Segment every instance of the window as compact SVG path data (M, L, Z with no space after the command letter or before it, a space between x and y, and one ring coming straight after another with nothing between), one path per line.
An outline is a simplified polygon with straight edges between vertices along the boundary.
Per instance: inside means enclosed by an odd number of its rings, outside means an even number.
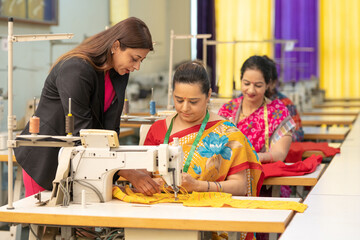
M0 0L0 19L7 21L8 17L13 17L15 21L35 23L51 25L56 25L58 22L58 0Z

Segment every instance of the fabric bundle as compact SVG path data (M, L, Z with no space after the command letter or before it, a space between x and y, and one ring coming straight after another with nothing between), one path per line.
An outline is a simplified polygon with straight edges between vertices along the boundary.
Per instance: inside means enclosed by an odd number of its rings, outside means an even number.
M291 176L299 176L311 173L315 171L317 167L321 162L322 160L322 156L313 154L313 155L303 161L301 161L288 165L283 162L279 161L273 163L263 164L263 170L265 175L265 179L269 177Z
M291 210L303 213L308 208L306 204L290 201L257 200L247 200L233 199L232 194L220 192L193 192L189 194L185 192L178 194L178 199L175 200L174 194L168 192L155 194L152 196L146 196L140 193L134 193L127 185L125 188L125 194L119 187L115 186L113 188L113 196L125 202L132 203L152 204L159 203L181 203L185 206L190 207L229 207L247 209L263 209L286 210Z
M324 142L314 143L316 142L292 142L289 151L285 160L285 162L290 163L292 163L297 162L302 160L302 156L305 151L320 151L327 157L333 156L338 153L340 153L340 148L336 148L330 147L329 148L328 143Z

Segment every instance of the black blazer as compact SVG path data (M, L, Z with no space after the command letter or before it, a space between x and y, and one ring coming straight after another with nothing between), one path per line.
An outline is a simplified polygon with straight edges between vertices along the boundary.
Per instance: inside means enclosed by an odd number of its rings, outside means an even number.
M65 61L58 63L52 70L46 79L35 115L40 117L40 134L47 135L66 135L65 130L65 117L68 113L68 99L71 98L71 112L74 117L74 136L78 136L81 129L105 129L114 130L119 133L120 123L120 118L123 107L126 87L128 82L129 74L121 76L113 69L110 70L110 77L116 94L112 103L108 110L104 114L104 72L95 70L88 62L82 59L73 57ZM55 177L58 164L58 156L59 148L47 147L20 147L14 149L15 156L17 161L21 166L40 186L48 190L52 190L52 182ZM21 134L29 134L29 125L28 123Z

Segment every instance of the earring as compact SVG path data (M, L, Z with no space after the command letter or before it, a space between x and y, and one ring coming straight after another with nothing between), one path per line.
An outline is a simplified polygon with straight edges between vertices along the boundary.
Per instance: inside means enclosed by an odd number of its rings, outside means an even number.
M113 55L113 53L115 52L111 51L111 55Z

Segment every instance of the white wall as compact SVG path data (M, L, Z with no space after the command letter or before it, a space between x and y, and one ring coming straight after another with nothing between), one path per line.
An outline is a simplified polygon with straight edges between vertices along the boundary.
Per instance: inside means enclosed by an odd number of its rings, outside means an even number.
M74 47L76 45L54 45L52 49L52 59L50 59L51 53L50 41L39 41L41 42L18 43L14 43L13 52L13 64L15 68L13 72L14 98L14 114L19 121L25 114L26 103L29 99L40 96L42 88L50 67L50 63L63 53ZM61 0L59 3L59 24L56 26L48 26L36 24L14 22L14 35L19 34L61 33L74 33L75 37L70 40L65 40L64 43L79 43L84 39L84 35L89 36L103 30L109 21L108 6L108 1L90 0ZM7 51L0 49L0 86L6 94L7 90ZM4 101L5 107L4 112L0 126L0 131L7 130L7 101ZM7 26L7 21L0 21L0 34L2 38L7 38L8 31Z
M167 71L169 67L170 30L173 29L176 34L190 34L190 0L141 0L133 0L129 2L129 15L137 17L143 20L148 26L152 35L154 43L156 42L154 53L150 53L144 62L141 71L135 74L142 75L155 72ZM173 63L175 65L185 60L191 60L190 40L175 40L174 45L174 52Z
M84 40L85 36L90 36L103 30L109 23L109 2L105 0L61 0L59 3L59 24L56 26L47 26L35 24L14 22L14 34L61 33L74 33L75 37L70 40L62 40L68 45L52 45L48 41L21 43L14 43L13 64L16 68L13 73L14 75L14 113L19 121L25 114L26 102L34 97L40 96L42 87L49 70L50 64L55 61L57 57L74 47L77 44ZM190 34L190 0L129 0L129 12L130 16L135 16L143 20L149 26L153 39L156 43L154 53L150 53L144 62L141 67L141 71L132 75L167 71L169 67L169 50L170 30L173 29L176 34ZM190 49L190 40L175 40L174 47L174 65L185 60L190 60L191 56ZM7 93L7 51L0 50L0 87ZM2 121L0 121L0 131L7 130L7 101L4 101L5 107ZM0 21L0 36L7 38L7 21Z

